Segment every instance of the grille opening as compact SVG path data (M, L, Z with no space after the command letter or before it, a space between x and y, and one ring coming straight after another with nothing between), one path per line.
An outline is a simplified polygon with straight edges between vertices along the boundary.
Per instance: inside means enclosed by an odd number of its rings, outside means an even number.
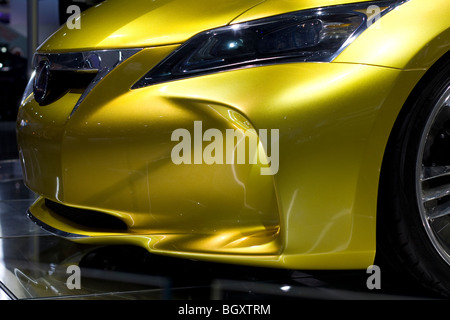
M71 90L80 90L84 92L97 75L97 71L89 72L81 72L69 71L65 70L63 71L53 70L48 81L48 93L44 100L40 102L40 106L45 106L50 104L58 100L68 92Z
M127 225L121 220L113 216L97 211L80 209L67 206L45 199L45 204L47 208L48 208L56 214L70 221L82 226L90 228L100 229L105 230L103 229L118 231L123 231L127 230Z

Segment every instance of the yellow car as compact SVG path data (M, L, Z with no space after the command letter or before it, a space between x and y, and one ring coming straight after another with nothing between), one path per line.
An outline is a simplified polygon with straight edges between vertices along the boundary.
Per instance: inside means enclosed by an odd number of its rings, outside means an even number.
M87 244L125 244L141 246L153 253L220 262L295 269L365 269L374 264L375 255L382 254L427 287L450 296L450 37L449 22L450 4L449 0L369 1L339 0L225 0L212 3L204 0L127 1L103 1L64 26L38 48L34 58L35 70L24 95L16 126L25 183L41 197L29 208L29 216L41 226L59 236Z

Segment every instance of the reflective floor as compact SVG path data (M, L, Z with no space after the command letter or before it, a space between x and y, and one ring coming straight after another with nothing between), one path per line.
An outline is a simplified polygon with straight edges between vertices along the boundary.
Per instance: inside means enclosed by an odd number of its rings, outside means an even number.
M370 275L365 271L331 271L323 272L267 269L208 263L190 260L184 260L153 255L140 248L125 246L115 246L97 247L77 244L58 238L35 226L27 217L26 210L36 197L23 185L15 142L14 123L0 122L0 300L29 299L137 299L158 300L181 299L188 300L231 299L235 300L266 299L436 299L437 297L397 274L381 272L381 289L368 290L367 281Z

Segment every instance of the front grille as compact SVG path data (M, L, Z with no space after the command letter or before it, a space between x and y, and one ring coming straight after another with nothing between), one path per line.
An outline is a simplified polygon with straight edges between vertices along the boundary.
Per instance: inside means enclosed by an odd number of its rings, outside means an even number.
M118 231L123 231L127 230L127 225L121 220L113 216L97 211L80 209L67 206L45 199L45 203L46 207L56 214L72 222L85 227L96 229Z
M36 53L33 58L33 62L34 74L24 95L27 98L33 91L35 100L42 106L50 104L56 101L69 91L82 93L72 112L76 110L93 88L113 70L142 49L132 49L104 50L64 53Z
M47 96L43 100L39 102L41 106L44 106L52 103L58 100L68 92L73 90L83 92L87 89L90 83L94 80L97 75L97 72L86 72L64 71L50 71L51 76L48 80L48 91ZM36 92L34 97L37 97Z

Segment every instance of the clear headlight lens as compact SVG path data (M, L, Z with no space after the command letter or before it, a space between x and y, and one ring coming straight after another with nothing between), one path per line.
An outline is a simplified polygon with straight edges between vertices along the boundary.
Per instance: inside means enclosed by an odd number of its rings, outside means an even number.
M330 62L370 24L368 7L375 5L378 7L380 16L404 1L392 0L329 7L290 13L245 23L237 24L203 32L193 37L170 55L133 86L134 89L169 81L221 71L253 66L290 62Z

